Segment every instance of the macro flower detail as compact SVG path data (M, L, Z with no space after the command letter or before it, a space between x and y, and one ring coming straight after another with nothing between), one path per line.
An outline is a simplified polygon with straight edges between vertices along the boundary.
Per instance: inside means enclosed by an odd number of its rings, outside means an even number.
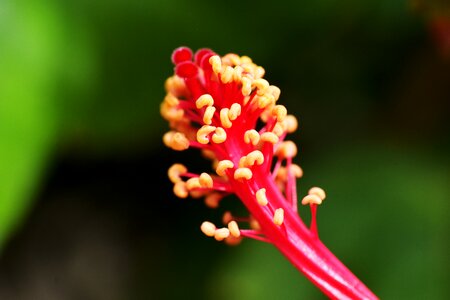
M287 139L287 135L297 130L298 120L282 105L278 104L280 89L263 78L265 71L248 57L231 53L221 57L208 48L201 49L194 53L188 47L179 47L172 53L172 61L175 66L175 74L166 80L165 87L167 93L160 107L161 115L169 122L170 130L163 137L164 144L173 150L180 151L190 148L198 148L206 158L210 159L215 174L202 173L198 174L191 173L186 166L177 163L168 169L168 177L174 184L173 193L180 198L202 198L208 207L217 208L224 197L234 194L240 199L249 212L248 216L235 216L230 212L225 212L223 219L224 227L219 227L208 220L202 223L199 228L206 236L234 245L239 243L244 238L250 238L273 244L299 270L331 299L379 299L323 245L319 238L316 221L317 208L326 198L324 190L318 187L312 187L300 202L311 209L311 222L307 227L298 214L296 181L303 176L302 168L293 162L298 150L294 142Z

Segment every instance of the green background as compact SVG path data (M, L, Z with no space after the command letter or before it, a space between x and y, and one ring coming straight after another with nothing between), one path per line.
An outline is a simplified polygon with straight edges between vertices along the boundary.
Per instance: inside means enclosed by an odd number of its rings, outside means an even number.
M296 161L306 173L297 185L300 199L312 185L322 186L327 192L327 201L319 209L318 221L321 240L382 299L450 299L449 225L450 177L450 47L433 26L438 19L450 20L445 1L367 0L268 1L246 2L112 0L108 1L0 0L0 299L13 300L91 299L95 300L174 299L322 299L326 298L270 245L247 239L236 248L205 238L198 229L203 220L218 221L225 209L242 210L238 200L230 197L218 211L206 208L200 200L175 198L165 172L172 163L181 162L197 172L210 168L196 151L176 152L164 147L160 138L169 126L159 115L159 105L164 96L164 80L174 72L169 56L175 47L210 48L222 55L232 52L248 56L265 68L268 81L282 89L280 103L299 119L300 129L289 137L300 147ZM300 215L308 222L310 212L301 208Z

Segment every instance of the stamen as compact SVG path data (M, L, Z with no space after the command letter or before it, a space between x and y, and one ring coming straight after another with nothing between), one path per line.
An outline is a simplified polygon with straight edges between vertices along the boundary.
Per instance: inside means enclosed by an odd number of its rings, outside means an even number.
M279 208L275 210L273 221L275 225L281 226L283 224L284 218L284 212L283 208Z
M272 130L272 132L276 134L279 138L280 137L284 134L284 129L280 122L277 122Z
M315 194L310 194L306 196L302 199L302 204L304 205L313 204L320 205L322 203L322 199L317 195Z
M232 221L228 223L228 228L230 232L233 237L240 237L240 231L238 225L236 221Z
M180 151L185 150L189 148L189 141L184 134L180 132L170 131L165 134L164 133L163 140L164 144L174 150Z
M225 171L234 167L234 165L232 161L228 160L223 160L219 161L216 169L216 173L220 176L224 176L226 175Z
M297 148L294 142L290 141L283 141L276 150L275 153L275 155L281 158L290 158L294 157L297 153Z
M228 114L228 118L232 121L236 119L241 113L241 105L237 103L233 103L230 108Z
M230 236L230 232L228 228L219 228L221 229L216 229L214 234L214 238L218 241L222 241L224 239L229 237Z
M322 201L326 198L326 194L324 190L322 188L318 187L312 187L308 192L309 195L317 195Z
M197 109L200 109L204 107L205 106L211 106L214 104L214 100L210 94L202 94L196 101L196 105Z
M238 166L239 168L246 167L247 167L247 158L246 156L242 156L239 161Z
M251 144L255 146L259 143L260 137L259 133L254 129L250 129L252 130L247 130L244 134L244 141L246 144L253 143Z
M281 93L281 90L276 86L273 85L269 86L269 87L267 92L271 94L274 98L275 103L279 98Z
M228 128L232 127L232 123L229 118L229 109L227 108L222 108L220 111L220 117L221 123L224 128Z
M260 135L260 137L262 142L268 142L272 144L274 144L278 143L279 139L279 138L275 133L271 132L265 132Z
M200 229L206 236L211 237L215 236L216 228L216 227L213 223L206 221L204 221L201 225Z
M222 63L221 59L218 55L214 55L209 58L209 61L212 67L213 71L215 74L219 74L222 68Z
M232 221L233 221L234 218L233 217L231 213L232 212L227 211L223 213L222 220L223 224L227 224Z
M202 187L207 188L212 188L213 186L213 181L211 176L207 173L201 173L199 177L199 181Z
M197 188L202 188L202 186L198 177L192 177L194 178L189 178L186 182L186 188L190 191Z
M203 125L197 132L197 141L202 144L208 144L209 142L209 140L208 135L216 130L216 128L215 126L207 125Z
M243 167L235 170L234 177L235 180L242 180L240 179L250 180L252 177L252 172L249 168Z
M216 110L217 109L213 106L208 106L205 110L203 118L203 122L208 125L210 125L212 123L212 119Z
M258 204L262 206L266 206L268 204L268 200L266 194L266 189L264 188L260 188L256 193L256 197Z
M234 67L233 80L236 82L241 82L242 78L243 68L241 66L237 65Z
M218 127L215 129L215 133L212 136L212 138L213 142L217 144L225 142L226 138L227 140L227 135L225 131L222 127Z
M283 122L285 129L288 133L292 133L296 131L298 127L298 122L296 117L292 115L287 115Z
M255 163L255 161L257 165L262 165L264 162L264 157L261 151L257 150L255 150L251 152L246 156L246 165L249 166L253 166Z
M266 91L269 86L269 84L267 80L260 78L259 79L255 79L253 82L253 85L258 89L257 94L259 95L263 95Z
M242 77L241 81L242 83L242 93L245 97L246 96L250 95L252 90L251 85L251 79L250 79L247 77Z
M171 182L176 183L182 180L180 176L180 174L183 174L187 172L187 168L183 165L178 163L177 164L173 164L168 170L168 176L171 181Z
M181 181L174 183L173 191L176 196L180 198L187 198L189 194L188 190L186 186L186 183L182 181Z
M272 110L272 115L276 116L277 120L280 122L282 122L286 116L287 114L287 109L282 105L276 105Z
M225 70L221 72L221 81L225 84L231 82L233 78L234 69L230 66L226 66Z
M165 96L164 101L165 102L169 105L173 107L173 106L177 106L179 103L179 102L178 98L173 95L172 93L169 93Z
M265 93L267 94L262 95L257 97L257 100L258 108L263 109L267 107L272 103L274 98L273 97L272 95Z
M204 201L205 205L210 208L214 208L213 209L218 207L221 199L222 199L222 195L219 193L209 193L209 194L205 196Z

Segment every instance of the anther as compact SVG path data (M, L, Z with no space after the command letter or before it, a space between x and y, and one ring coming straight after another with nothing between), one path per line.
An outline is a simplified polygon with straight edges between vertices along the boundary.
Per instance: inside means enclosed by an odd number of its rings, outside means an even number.
M197 141L202 144L208 144L209 142L209 140L208 135L216 130L216 128L215 126L207 125L203 125L197 132Z
M212 136L212 138L213 142L217 144L225 142L226 138L227 140L227 135L225 131L222 127L218 127L215 129L215 133Z
M273 221L275 225L281 226L283 224L284 218L284 212L283 208L279 208L275 210Z
M186 188L190 191L197 188L202 188L202 183L201 185L200 181L198 177L192 177L194 178L189 178L186 182Z
M268 204L268 200L266 194L266 189L264 188L260 188L256 193L256 197L258 204L262 206L266 206Z
M297 153L297 148L294 142L290 141L285 141L280 144L275 153L278 157L289 158L290 158L294 157Z
M182 180L180 176L180 175L185 173L187 172L187 168L183 165L178 163L177 164L173 164L168 170L168 176L171 181L171 182L176 183Z
M216 74L220 73L220 72L222 68L222 64L221 59L218 55L214 55L209 58L209 61L212 67L214 73Z
M274 133L279 137L283 135L284 131L283 126L279 123L281 122L277 122L274 127L272 131Z
M204 221L201 225L200 229L206 236L211 237L215 236L216 228L216 227L213 223L206 221Z
M220 117L221 123L224 128L228 128L232 127L232 123L229 118L229 109L227 108L222 108L220 111Z
M245 97L246 96L250 95L252 89L251 88L251 79L250 79L247 77L242 77L241 81L242 83L242 93Z
M178 98L173 95L172 93L168 93L165 97L164 100L167 104L173 107L173 106L177 106L179 103L179 102Z
M322 200L318 195L314 194L309 194L303 198L301 203L304 205L313 204L320 205L322 202Z
M220 200L222 199L222 195L219 193L209 193L209 194L205 196L204 201L205 205L210 208L217 208L219 205Z
M236 221L232 221L228 223L228 227L229 231L233 237L240 237L240 232L239 227Z
M233 80L236 82L240 82L242 78L243 68L241 66L237 65L234 68L233 76Z
M236 119L241 113L241 105L237 103L233 103L230 108L228 114L228 118L232 121Z
M250 129L252 130L247 130L244 134L244 142L248 144L251 143L255 146L259 143L260 137L259 133L254 129Z
M255 150L246 155L246 165L248 166L252 166L256 163L258 165L262 165L264 162L264 157L261 151L257 150Z
M209 94L205 94L201 96L196 100L196 105L197 109L200 109L204 107L205 106L212 106L214 103L214 101L211 95Z
M165 145L175 150L180 151L184 150L189 148L189 141L184 134L180 132L170 131L163 135L163 141Z
M230 236L230 232L228 228L220 228L215 230L214 237L217 241L221 241L226 238Z
M283 122L285 129L288 133L291 133L296 131L298 127L298 122L296 117L292 115L287 115Z
M175 183L173 189L174 194L178 197L181 198L187 198L189 194L188 191L187 186L186 188L186 183L182 181L178 181L180 182Z
M225 171L234 167L234 165L232 161L228 160L223 160L219 161L216 169L216 173L220 176L224 176L226 175Z
M252 178L252 172L249 168L243 167L244 168L239 168L235 170L234 177L235 180L239 180L243 179L248 180Z
M271 85L270 87L269 85L268 91L274 98L275 102L279 99L281 92L281 91L277 86Z
M322 201L326 198L326 194L324 190L322 188L318 187L312 187L308 192L309 195L317 195Z
M246 167L247 167L247 158L245 155L241 157L239 161L238 166L239 168Z
M269 84L267 80L260 78L259 79L255 79L253 82L253 85L258 89L257 94L259 95L263 95L266 91L269 86Z
M201 173L199 177L199 181L202 187L205 188L212 188L213 186L213 181L211 176L207 173Z
M223 72L222 70L221 77L222 84L223 83L225 84L231 82L233 78L233 75L234 71L232 67L227 65Z
M265 132L260 135L261 141L266 142L268 142L272 144L276 144L279 140L279 138L275 133L271 132Z
M203 118L203 122L208 125L210 125L212 123L212 119L216 110L217 109L213 106L208 106L205 110Z
M282 105L277 105L273 107L272 111L272 115L276 116L277 120L280 122L282 122L286 116L287 114L287 109Z

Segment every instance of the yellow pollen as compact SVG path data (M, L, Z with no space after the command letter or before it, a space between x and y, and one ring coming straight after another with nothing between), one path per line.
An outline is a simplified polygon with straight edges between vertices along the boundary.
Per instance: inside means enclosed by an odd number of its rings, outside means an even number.
M205 95L201 95L196 101L196 105L197 109L200 109L204 107L205 106L212 106L214 103L214 101L211 95L209 94L203 94Z
M175 183L173 189L174 194L178 197L181 198L187 198L189 194L188 191L187 186L186 188L186 183L182 181L178 181L180 182Z
M215 129L215 133L212 136L212 138L213 142L217 144L225 142L226 138L227 140L227 135L225 131L222 127L218 127Z
M299 165L295 164L291 164L290 170L290 174L292 174L297 178L301 178L303 175L303 171L301 167Z
M252 59L249 57L245 55L241 56L240 59L242 64L247 63L252 63Z
M240 232L239 227L236 221L232 221L228 223L228 227L229 231L233 237L240 237Z
M275 153L278 157L286 158L290 158L294 157L297 153L297 148L294 142L290 141L283 141L276 150Z
M267 80L260 78L259 79L255 79L253 82L253 85L258 89L257 94L259 95L263 95L265 93L269 86L269 84Z
M189 148L189 141L184 134L180 132L170 131L163 135L163 141L165 145L175 150L180 151L184 150Z
M283 126L278 122L277 122L274 127L272 131L273 132L279 137L282 135L283 135L284 131Z
M239 168L246 167L247 165L246 160L247 162L247 158L246 156L242 156L239 161L238 166Z
M172 93L168 93L165 97L164 100L167 104L173 107L173 106L177 106L179 103L179 102L178 98L173 95Z
M279 98L281 93L281 91L277 86L271 85L270 87L269 85L268 91L274 98L275 103Z
M268 142L272 144L276 144L279 140L278 136L275 133L271 132L265 132L260 135L261 139L261 141L266 142Z
M173 164L168 170L168 176L171 181L171 182L176 183L182 180L180 177L180 174L183 174L187 172L187 168L183 165L178 163L177 164Z
M209 58L209 61L212 67L214 73L216 74L220 73L220 72L222 68L222 63L221 59L218 55L214 55Z
M230 232L228 228L220 228L215 230L214 237L217 241L221 241L230 236Z
M216 173L220 176L225 176L226 174L226 170L229 169L233 168L234 166L233 162L229 160L222 160L220 161L219 161L216 169Z
M268 204L268 200L266 194L266 189L264 188L260 188L256 193L256 197L258 204L262 206L266 206Z
M169 121L181 121L183 118L184 114L184 110L179 108L175 106L172 106L166 102L162 102L160 106L160 112L163 117L164 118Z
M220 111L220 117L221 123L224 128L228 128L232 127L232 123L229 118L229 109L227 108L222 108Z
M247 77L242 77L241 81L242 83L242 93L245 97L246 96L250 95L252 90L251 87L251 79L250 79Z
M284 212L283 208L279 208L275 210L273 221L275 225L281 226L283 224L284 218Z
M202 188L202 186L198 177L192 177L194 178L189 178L186 182L186 188L190 191L197 188Z
M291 133L296 131L298 127L298 122L295 116L291 115L287 115L283 122L284 124L285 130L289 133Z
M236 119L241 113L241 105L237 103L233 103L230 108L228 114L228 118L232 121Z
M318 187L312 187L308 192L309 195L317 195L322 201L326 198L326 194L324 190L322 188Z
M173 93L185 89L185 84L183 79L175 75L173 76L168 78L165 82L165 90L169 91Z
M234 67L233 80L236 82L240 82L242 78L243 69L242 67L237 65L237 66Z
M244 168L239 168L235 170L234 177L235 180L239 180L243 179L248 180L252 178L252 172L249 168L243 167Z
M210 125L212 123L212 119L216 110L217 109L213 106L208 106L205 110L203 118L203 122L208 125Z
M309 194L303 198L301 203L304 205L313 204L320 205L322 202L322 200L318 195L314 194Z
M259 143L260 137L259 133L254 129L250 129L252 130L247 130L244 134L244 142L248 144L251 143L255 146Z
M276 116L277 120L280 122L282 122L286 116L287 114L287 109L282 105L277 105L273 107L272 111L272 115Z
M216 228L216 227L213 223L206 221L204 221L201 225L200 229L206 236L211 237L215 236Z
M230 54L226 54L223 58L224 62L231 65L237 65L241 64L241 60L239 56L238 55L233 53L228 53Z
M205 205L210 208L217 208L222 197L223 196L219 193L209 193L209 194L205 196L204 201Z
M224 70L222 71L221 75L221 79L222 83L226 83L224 84L231 82L233 78L234 69L230 66L226 66Z
M246 165L248 166L252 166L256 163L258 165L262 165L264 162L264 157L261 151L257 150L255 150L246 155Z
M197 141L202 144L208 144L209 142L209 140L208 135L216 130L216 126L204 125L197 131Z
M202 187L207 188L212 188L213 186L213 180L211 176L207 173L201 173L199 177L199 181Z

